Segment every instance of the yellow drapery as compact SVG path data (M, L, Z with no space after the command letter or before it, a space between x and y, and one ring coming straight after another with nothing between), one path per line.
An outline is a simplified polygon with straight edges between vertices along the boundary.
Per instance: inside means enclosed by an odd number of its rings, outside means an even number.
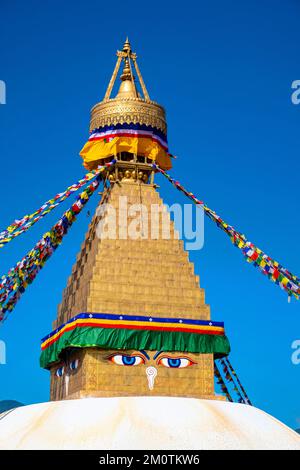
M88 141L84 146L80 152L80 154L83 159L84 166L88 169L92 169L96 167L98 162L110 156L115 156L122 151L144 156L156 162L162 169L167 170L172 169L171 158L159 143L149 138L139 137L127 137L119 136L109 140L103 140Z

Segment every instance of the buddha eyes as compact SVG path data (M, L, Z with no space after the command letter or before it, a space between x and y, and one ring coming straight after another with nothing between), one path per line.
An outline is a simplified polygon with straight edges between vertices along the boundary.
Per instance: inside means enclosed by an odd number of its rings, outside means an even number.
M79 365L79 360L77 359L74 360L68 363L65 363L65 365L60 367L56 369L55 373L56 377L62 378L60 377L62 377L69 372L73 372L77 370Z
M79 360L77 359L72 361L71 361L69 365L70 369L71 370L73 371L77 369L79 364Z
M128 366L135 366L140 364L144 364L145 363L145 359L138 355L129 355L117 354L109 357L109 360L115 364L119 365Z
M192 365L195 364L192 360L184 357L177 357L179 358L166 356L159 359L158 358L157 364L159 365L163 365L164 367L173 368L184 368Z
M55 373L56 376L58 377L62 377L64 373L64 367L61 367L57 369Z
M147 363L144 357L140 355L113 354L107 358L115 364L125 366L135 366ZM157 365L161 365L165 367L172 368L185 368L196 363L192 361L192 360L186 357L178 357L164 356L157 359Z

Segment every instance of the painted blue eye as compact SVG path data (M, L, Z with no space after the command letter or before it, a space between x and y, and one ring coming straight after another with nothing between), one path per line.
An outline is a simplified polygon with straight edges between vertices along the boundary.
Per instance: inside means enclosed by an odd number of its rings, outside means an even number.
M127 356L123 355L122 357L122 361L124 365L134 365L136 361L136 358L133 356Z
M69 366L72 371L77 369L79 364L79 360L77 359L72 361L71 361L69 365Z
M158 364L166 367L173 368L184 368L189 366L195 364L191 359L182 357L181 358L169 357L163 357L158 360Z
M62 377L64 373L64 367L61 367L57 369L55 374L56 374L57 377Z
M140 356L139 355L135 355L129 356L131 355L118 354L117 354L110 356L110 360L115 364L125 366L134 366L145 363L144 359Z
M181 359L175 358L168 358L168 363L169 367L173 367L175 368L180 367L181 363Z

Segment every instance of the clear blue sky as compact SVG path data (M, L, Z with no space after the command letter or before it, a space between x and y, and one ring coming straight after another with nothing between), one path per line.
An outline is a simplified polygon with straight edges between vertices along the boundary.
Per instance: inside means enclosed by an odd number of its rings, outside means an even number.
M127 34L139 56L139 63L151 97L167 107L170 149L180 157L175 163L172 174L251 240L300 276L299 169L299 138L300 106L293 105L290 98L292 81L299 79L300 5L296 0L187 2L153 1L146 5L141 2L53 1L2 1L0 25L1 58L0 79L7 83L7 104L0 107L1 198L0 227L4 228L15 218L33 210L41 203L79 178L84 172L78 152L88 136L89 112L91 106L102 98L115 62L115 50L121 47ZM299 393L300 366L291 364L291 342L300 338L300 303L294 300L288 305L286 295L246 262L226 237L211 221L206 220L204 249L190 253L215 320L225 320L232 347L231 359L254 404L294 427L299 427L300 412ZM62 292L89 222L86 208L61 246L26 293L0 332L0 338L7 343L7 365L0 367L0 399L13 399L28 403L49 400L49 373L39 368L39 340L50 330ZM0 250L1 273L5 273L61 215L61 208L29 232ZM161 193L166 203L187 201L160 177ZM92 210L97 202L95 196L88 209Z

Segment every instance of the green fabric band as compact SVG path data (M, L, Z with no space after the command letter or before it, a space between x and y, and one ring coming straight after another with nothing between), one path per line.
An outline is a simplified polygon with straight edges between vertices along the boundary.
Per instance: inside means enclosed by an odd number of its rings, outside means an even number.
M213 354L219 358L228 355L230 351L230 346L228 338L223 335L199 334L176 331L177 332L167 331L137 330L108 328L86 327L80 327L64 333L59 339L42 351L40 359L40 364L42 368L48 368L54 363L59 361L62 351L70 347L80 348L95 347L103 349L143 350L154 350L174 352L176 351L185 352L209 354Z

